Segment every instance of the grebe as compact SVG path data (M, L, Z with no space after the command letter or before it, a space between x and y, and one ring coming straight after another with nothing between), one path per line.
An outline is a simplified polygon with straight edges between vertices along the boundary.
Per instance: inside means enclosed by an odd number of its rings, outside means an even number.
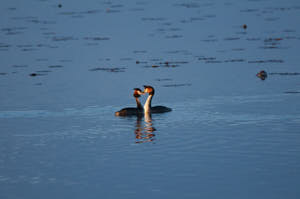
M155 93L155 91L153 87L148 85L144 85L144 89L143 93L148 93L149 95L144 105L144 110L145 114L148 113L161 113L168 112L172 111L172 109L164 106L158 106L152 107L151 104L152 99Z
M260 71L260 72L255 75L261 79L261 80L265 80L267 77L267 72L263 70Z
M139 115L143 114L144 111L143 106L142 106L140 101L139 98L143 92L138 88L134 88L134 91L133 95L135 98L137 106L136 108L131 107L127 108L124 108L119 111L115 112L115 115L118 116L128 116Z

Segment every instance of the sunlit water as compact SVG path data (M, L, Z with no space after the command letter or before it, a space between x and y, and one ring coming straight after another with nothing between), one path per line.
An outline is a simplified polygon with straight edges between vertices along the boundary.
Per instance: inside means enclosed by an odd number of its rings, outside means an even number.
M242 1L120 1L59 2L31 0L23 2L15 1L1 2L0 59L0 198L8 199L23 198L221 198L299 198L300 160L300 72L299 65L300 27L300 3L296 1L272 1L268 0ZM144 117L115 117L114 112L122 108L135 106L132 94L135 87L141 87L145 84L153 85L156 90L152 105L163 105L173 108L172 112ZM267 71L268 76L264 81L255 76L261 70Z

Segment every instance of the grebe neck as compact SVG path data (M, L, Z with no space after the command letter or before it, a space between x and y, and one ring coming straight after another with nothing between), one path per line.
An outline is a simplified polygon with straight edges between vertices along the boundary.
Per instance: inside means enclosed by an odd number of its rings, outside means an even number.
M143 110L143 106L142 106L140 101L139 98L136 97L135 100L136 98L137 109L142 110Z
M144 105L144 109L145 113L149 113L151 109L151 102L154 94L150 95L149 95Z

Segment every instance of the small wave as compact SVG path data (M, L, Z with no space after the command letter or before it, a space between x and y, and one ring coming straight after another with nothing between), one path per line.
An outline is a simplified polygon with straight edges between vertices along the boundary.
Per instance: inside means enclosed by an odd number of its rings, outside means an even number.
M38 118L45 117L43 118L52 117L61 117L80 116L78 117L87 116L99 116L103 115L111 114L112 107L110 106L105 107L91 106L92 107L81 108L83 109L69 108L64 109L61 111L39 110L18 110L0 111L0 119L3 118Z

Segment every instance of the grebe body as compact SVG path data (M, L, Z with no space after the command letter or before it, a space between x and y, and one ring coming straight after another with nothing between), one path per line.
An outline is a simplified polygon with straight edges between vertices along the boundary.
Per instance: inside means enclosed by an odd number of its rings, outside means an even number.
M136 108L132 107L124 108L119 111L115 112L115 116L135 116L142 115L144 112L143 106L142 106L140 101L139 98L143 93L142 92L139 88L135 88L134 90L134 94L133 95L136 101L137 106Z

